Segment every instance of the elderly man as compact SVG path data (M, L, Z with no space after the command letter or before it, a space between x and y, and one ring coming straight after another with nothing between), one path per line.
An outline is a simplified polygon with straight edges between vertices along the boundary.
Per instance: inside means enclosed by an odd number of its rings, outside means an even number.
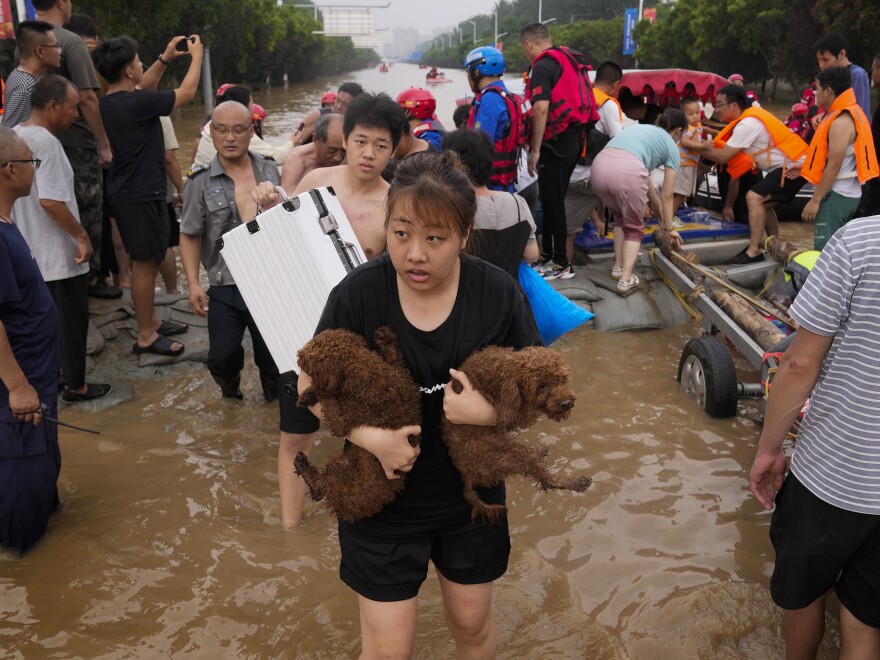
M86 352L89 317L88 300L88 261L93 248L87 233L81 224L75 197L74 173L57 135L69 127L77 115L78 94L72 83L58 75L48 74L37 82L32 91L32 112L28 120L12 129L25 140L41 163L31 194L17 200L13 208L13 218L29 246L57 307L61 332L61 370L65 387L60 399L67 403L90 401L104 396L112 390L110 384L86 383Z
M244 365L244 352L242 341L245 329L249 330L265 399L271 401L278 397L278 369L220 253L217 240L222 234L256 215L257 205L250 194L259 183L268 182L273 186L279 183L279 172L273 159L249 153L248 146L254 130L249 109L238 102L228 101L217 106L211 118L211 134L217 153L211 162L191 171L186 189L180 232L180 257L188 285L189 301L194 312L208 320L209 340L208 369L220 388L223 397L244 399L240 387L240 375ZM199 283L199 260L206 268L209 287L207 293Z
M304 145L294 148L284 162L281 183L282 187L288 191L294 191L304 176L313 170L320 167L329 167L341 164L346 155L343 137L343 117L339 114L325 114L320 117L315 126L314 141Z
M0 545L22 552L30 547L45 533L49 516L58 504L57 481L61 463L57 426L52 423L41 423L43 413L56 418L59 362L59 328L56 308L31 251L11 217L13 202L30 194L36 170L40 164L25 141L8 128L0 126L0 276Z

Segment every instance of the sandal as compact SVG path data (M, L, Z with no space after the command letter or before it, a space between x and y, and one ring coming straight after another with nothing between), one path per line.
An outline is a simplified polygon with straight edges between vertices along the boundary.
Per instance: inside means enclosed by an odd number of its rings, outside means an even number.
M172 343L180 343L174 342L164 335L160 334L153 343L146 347L139 346L136 341L131 351L137 355L149 353L166 356L178 356L184 352L185 348L181 343L179 349L171 349Z
M616 280L620 280L622 273L622 266L614 265L611 271L611 275L612 279Z
M633 274L630 280L619 279L617 286L617 293L622 296L626 296L636 291L639 287L640 281L637 275Z
M180 323L168 320L163 320L157 329L157 333L166 337L178 335L185 333L188 329L188 324L184 323Z

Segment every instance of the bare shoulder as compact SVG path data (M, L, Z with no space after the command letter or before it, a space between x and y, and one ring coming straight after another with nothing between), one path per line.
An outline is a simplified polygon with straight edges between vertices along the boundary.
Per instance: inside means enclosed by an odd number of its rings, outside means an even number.
M299 194L310 189L319 187L334 186L339 187L342 180L341 172L345 166L334 166L314 169L304 176L297 187L295 194Z

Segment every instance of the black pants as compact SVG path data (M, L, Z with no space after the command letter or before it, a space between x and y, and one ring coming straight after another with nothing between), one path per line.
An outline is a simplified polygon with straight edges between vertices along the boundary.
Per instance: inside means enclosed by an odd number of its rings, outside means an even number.
M60 360L62 376L67 389L78 389L85 383L87 335L89 319L88 298L88 273L75 277L46 283L58 311L60 331Z
M244 352L242 341L245 329L249 330L252 339L255 363L259 369L264 395L269 400L274 400L278 394L278 370L270 353L237 287L231 286L211 286L207 293L210 300L208 315L209 347L207 366L212 376L221 387L237 390L241 372L244 366Z
M863 217L880 214L880 178L875 178L866 182L862 187L862 194L860 204L854 217L858 218Z
M582 132L579 127L564 132L553 140L542 142L538 167L538 183L543 214L542 245L542 256L552 256L553 261L558 264L567 263L566 250L567 226L564 202L569 182L582 147Z
M746 199L748 191L763 179L763 175L759 172L755 173L747 172L739 178L739 190L732 206L734 214L734 220L737 222L747 222L748 214L748 209ZM727 196L728 188L730 184L731 178L724 167L719 167L717 178L718 184L718 190L721 200L722 209Z

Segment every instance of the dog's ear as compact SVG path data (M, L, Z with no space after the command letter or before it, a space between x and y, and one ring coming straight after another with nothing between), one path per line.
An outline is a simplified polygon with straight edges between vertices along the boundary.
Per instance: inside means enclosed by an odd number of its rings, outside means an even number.
M497 408L497 427L504 430L511 431L519 427L519 422L521 415L521 409L523 405L523 397L520 388L515 379L508 379L501 388L501 396L496 404Z

